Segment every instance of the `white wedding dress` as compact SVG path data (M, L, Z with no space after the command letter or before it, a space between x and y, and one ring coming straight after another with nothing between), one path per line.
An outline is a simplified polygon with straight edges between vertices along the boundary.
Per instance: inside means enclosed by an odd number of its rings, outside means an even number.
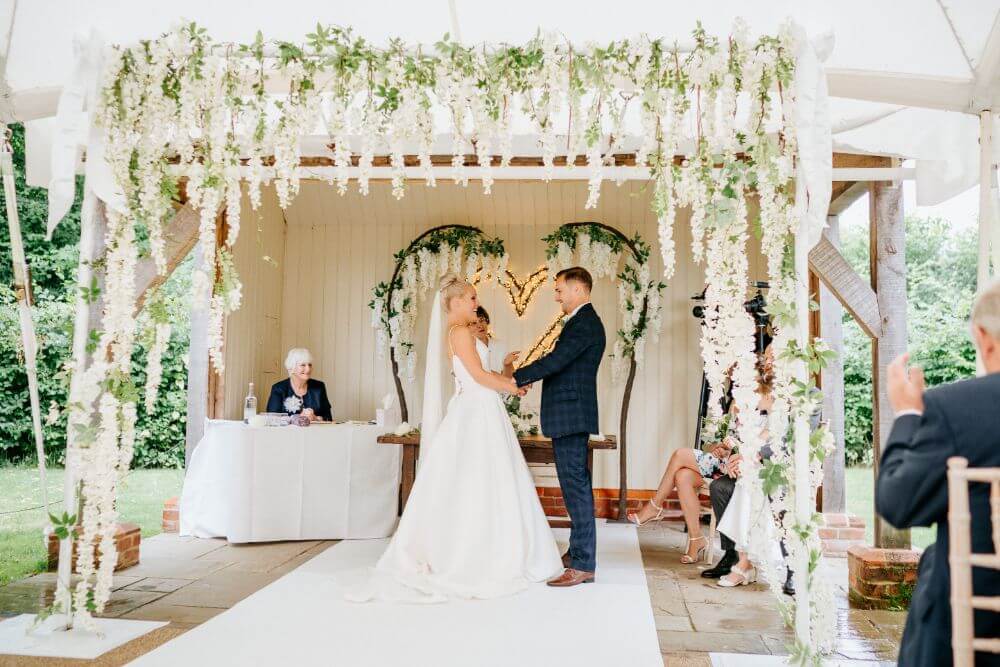
M348 591L347 598L353 601L386 600L404 602L440 602L452 599L482 599L510 595L562 572L560 555L537 495L534 483L499 393L475 382L457 355L450 356L455 389L444 416L427 442L422 444L417 477L395 534L365 584ZM484 368L488 368L488 348L476 339L476 348Z

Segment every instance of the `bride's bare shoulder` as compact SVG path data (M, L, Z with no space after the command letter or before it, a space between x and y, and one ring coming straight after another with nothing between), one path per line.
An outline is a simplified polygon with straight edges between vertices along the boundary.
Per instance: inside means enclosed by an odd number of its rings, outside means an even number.
M473 335L471 330L468 326L454 325L449 329L448 336L454 346L466 346L472 344Z

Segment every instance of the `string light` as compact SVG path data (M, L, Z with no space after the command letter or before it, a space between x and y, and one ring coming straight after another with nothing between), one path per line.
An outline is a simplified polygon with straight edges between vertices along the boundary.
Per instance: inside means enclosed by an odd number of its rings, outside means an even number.
M509 301L519 318L522 317L537 291L545 282L548 276L548 270L547 266L540 266L522 282L509 270L505 271L506 277L498 282L506 289ZM472 285L476 285L485 278L489 279L490 275L483 275L482 270L474 274L471 280Z

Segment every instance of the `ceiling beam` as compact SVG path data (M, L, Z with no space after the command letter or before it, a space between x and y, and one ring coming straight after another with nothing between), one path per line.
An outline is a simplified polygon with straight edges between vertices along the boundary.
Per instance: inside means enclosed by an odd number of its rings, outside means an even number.
M1000 81L1000 11L998 11L986 43L976 67L974 88L970 101L970 111L974 113L988 109L996 111L996 98Z
M971 79L913 74L832 68L827 70L828 91L830 96L922 108L971 113L970 104L976 84Z

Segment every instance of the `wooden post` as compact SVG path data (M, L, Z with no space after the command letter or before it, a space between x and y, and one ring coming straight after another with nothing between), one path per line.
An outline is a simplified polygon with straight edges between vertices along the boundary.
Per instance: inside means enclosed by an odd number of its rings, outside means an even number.
M846 513L845 472L845 405L843 358L844 347L843 334L843 306L825 286L820 286L820 323L821 337L838 356L822 372L823 416L834 438L835 448L825 461L823 468L823 483L822 512L827 513ZM839 216L833 215L828 217L828 227L823 233L834 246L839 246Z
M883 333L872 345L874 475L877 482L880 458L894 418L887 391L887 365L907 349L907 309L905 235L901 182L873 182L870 187L870 247L871 279L878 301ZM910 530L897 530L876 514L874 530L875 547L903 549L910 548Z
M208 329L210 309L207 304L202 309L192 301L190 320L190 340L189 349L185 462L186 469L194 449L204 433L206 419L209 415L209 377L210 369L208 349ZM214 267L204 265L204 258L200 248L195 245L196 269L211 271L210 280L214 281ZM221 214L216 226L222 224Z
M982 289L990 279L990 240L993 236L991 226L999 224L994 215L992 197L993 177L994 167L993 163L992 146L993 114L991 110L982 110L980 114L980 175L978 245L977 288ZM1000 267L993 266L994 273L1000 271ZM993 256L998 256L995 248Z

